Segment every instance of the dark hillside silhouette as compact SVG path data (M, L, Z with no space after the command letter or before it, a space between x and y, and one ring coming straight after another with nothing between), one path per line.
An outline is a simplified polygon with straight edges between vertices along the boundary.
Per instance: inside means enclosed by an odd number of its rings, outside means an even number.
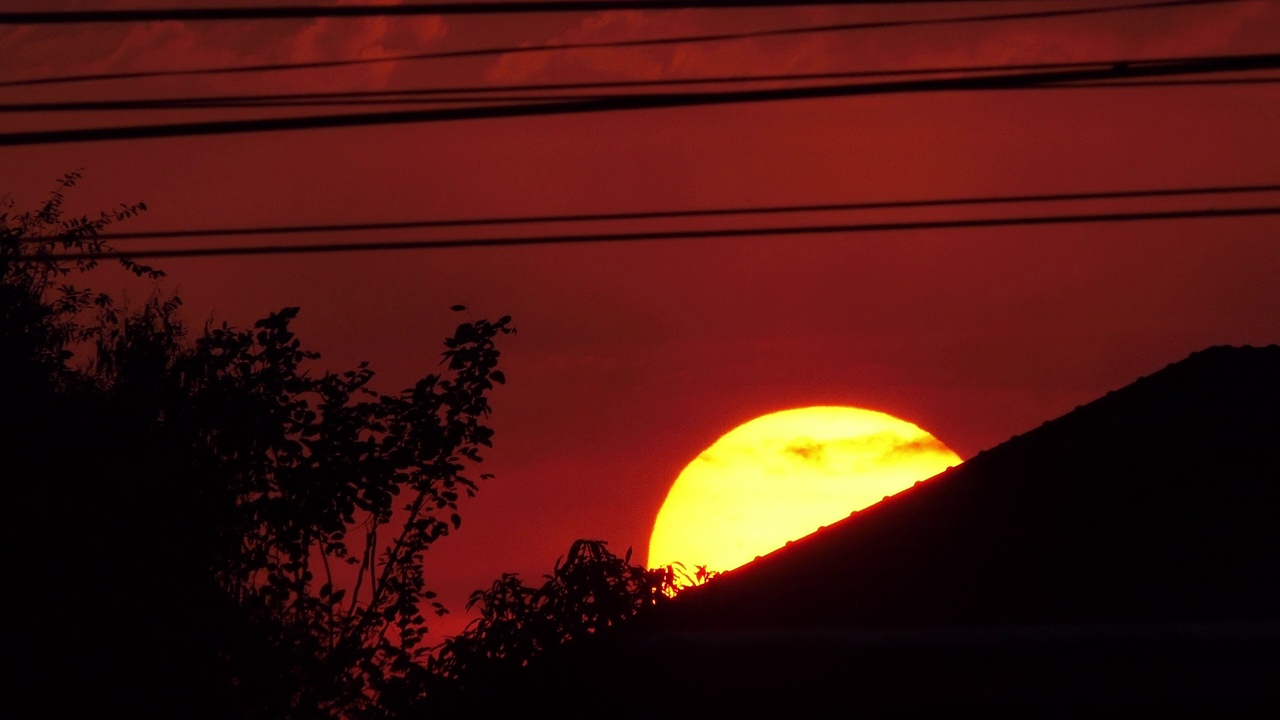
M873 712L875 716L960 708L1034 715L1134 706L1164 706L1244 714L1276 707L1280 662L1280 346L1256 348L1211 347L983 453L947 472L681 596L608 649L549 666L510 696L535 695L570 678L584 692L567 714L579 715L630 687L649 688L671 713L730 712L751 716L825 708ZM649 712L637 703L633 717Z

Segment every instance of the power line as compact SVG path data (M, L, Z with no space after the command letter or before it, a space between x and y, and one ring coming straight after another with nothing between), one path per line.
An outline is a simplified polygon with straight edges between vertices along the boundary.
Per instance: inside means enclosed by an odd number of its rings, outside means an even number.
M710 239L736 237L744 238L795 235L827 235L924 230L1047 225L1270 216L1280 215L1280 206L1147 212L1013 217L827 225L804 225L762 228L729 228L698 230L519 237L500 237L480 239L251 246L148 250L127 253L113 252L93 252L31 255L13 259L30 262L104 260L117 258L144 259L279 255L378 251L513 247L599 243Z
M335 92L330 98L292 99L287 97L255 96L248 98L225 98L203 102L194 99L40 102L0 104L0 113L151 111L270 108L408 105L412 106L511 103L594 100L621 96L616 94L532 95L497 95L493 97L478 97L474 95L402 97L400 93L380 93L381 98L360 99ZM1069 90L1140 88L1210 87L1280 84L1280 76L1265 77L1138 81L1116 80L1015 86L997 89L1008 91L1058 89Z
M99 234L94 238L106 242L132 240L269 235L463 227L667 219L703 217L752 216L822 212L933 208L1093 200L1107 200L1280 192L1280 184L1258 185L1216 186L996 196L980 196L865 202L633 212L465 218L364 223L193 229ZM32 243L43 242L48 238L20 238L21 242Z
M1138 59L1105 59L1086 61L1008 65L990 65L758 75L722 76L645 80L437 87L368 91L339 91L319 93L281 93L246 95L183 96L172 98L140 98L119 100L18 103L0 106L1 112L167 109L292 106L304 104L342 104L353 101L381 104L383 100L446 95L481 95L519 92L584 91L647 88L674 88L704 85L761 84L779 82L808 82L880 78L1096 68L1138 67L1193 61L1206 58L1182 56ZM1223 84L1244 83L1245 79L1210 81ZM0 86L21 83L26 81L0 82ZM540 99L568 99L541 95ZM1102 81L1093 81L1090 86L1103 86ZM76 78L109 77L105 76L76 76ZM1270 82L1270 78L1247 82ZM1193 84L1192 80L1177 84Z
M198 8L8 12L0 12L0 24L57 24L186 21L267 20L337 18L399 17L431 15L496 15L594 12L624 10L642 10L788 8L799 6L875 6L969 2L973 0L633 0L527 0L522 2L445 2L425 4L392 5L281 6ZM1195 4L1197 0L1186 0L1184 4Z
M956 66L937 68L919 68L759 75L723 76L645 80L446 87L371 91L338 91L327 93L302 93L262 95L212 96L172 99L176 102L214 103L226 100L233 102L287 98L372 97L409 94L421 95L507 92L528 92L558 90L612 89L785 81L810 81L973 73L1109 67L1123 64L1132 66L1189 61L1197 58L1182 56L1133 60L1125 59L1008 65ZM0 86L16 86L54 82L74 82L84 80L115 79L119 77L150 76L151 73L127 74L86 75L0 81Z
M1239 0L1155 0L1146 2L1115 6L1063 9L936 18L919 18L831 24L757 30L738 32L608 41L569 43L552 46L510 46L405 54L374 58L354 58L306 62L261 64L224 67L158 70L41 77L0 82L0 86L15 86L94 81L302 70L439 59L451 59L506 54L553 52L580 49L613 49L699 42L734 41L759 38L933 25L1051 18L1233 2Z
M392 91L340 91L323 95L336 94L358 96L411 93L490 92L517 90L578 89L586 87L642 87L673 84L699 84L777 80L804 80L903 75L938 74L956 72L1062 68L1085 66L1109 65L1118 61L1098 61L1083 63L1047 63L1031 65L958 67L954 68L788 74L646 80L491 86L469 86L446 88L421 88ZM64 76L0 81L0 87L11 87L44 84L169 75L168 71L148 71L137 73L122 73ZM271 97L314 97L322 94L280 95ZM252 96L215 96L206 100L213 100L219 97L256 97Z
M1188 80L1175 79L1142 81L1115 80L1084 83L1067 83L1039 86L1030 89L1060 89L1133 88L1189 87L1267 85L1280 83L1280 76L1268 76L1270 77L1226 78Z
M995 90L1044 84L1279 69L1280 53L1199 58L1188 61L1139 66L1121 65L1110 68L1004 74L971 78L953 78L692 93L637 93L582 100L511 105L355 113L192 122L157 125L141 125L0 133L0 146L191 136L468 120L563 115L651 109L659 109L919 92Z
M180 99L170 100L113 100L91 101L39 102L0 104L0 113L47 112L104 112L145 110L154 111L300 107L407 105L439 105L517 103L553 101L573 101L611 97L606 94L584 94L562 95L539 94L522 96L502 95L491 97L461 96L395 97L389 96L384 99L365 99L337 97L330 99L280 99L262 97L251 100L229 98L225 101L203 102Z

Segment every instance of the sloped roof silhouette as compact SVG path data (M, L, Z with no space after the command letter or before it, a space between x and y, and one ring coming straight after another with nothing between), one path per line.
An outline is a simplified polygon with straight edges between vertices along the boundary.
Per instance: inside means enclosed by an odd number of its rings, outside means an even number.
M1270 717L1280 704L1280 346L1208 348L996 447L914 487L680 596L657 615L624 628L617 636L555 657L487 702L553 703L561 716L769 716L836 712L884 718L962 709L998 715L1051 716L1135 707Z
M1260 620L1280 616L1280 347L1211 347L978 455L959 466L722 577L675 603L667 623L673 627L865 627L919 625Z

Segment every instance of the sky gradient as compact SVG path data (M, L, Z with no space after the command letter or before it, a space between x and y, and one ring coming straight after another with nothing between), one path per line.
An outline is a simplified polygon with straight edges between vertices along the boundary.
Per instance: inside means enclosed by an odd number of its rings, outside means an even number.
M160 261L195 326L212 317L242 326L283 305L302 306L296 330L332 370L370 360L382 391L398 390L434 368L460 302L475 317L511 314L520 334L502 339L508 384L493 394L495 442L483 469L497 474L463 510L463 528L428 553L441 595L460 620L466 594L510 570L535 580L575 538L596 538L643 553L657 508L680 469L722 434L759 414L808 405L852 405L889 413L923 427L965 459L1208 345L1280 343L1280 219L1274 217L536 247ZM35 206L65 171L84 169L70 206L80 214L141 200L151 209L120 230L333 223L484 216L566 214L1277 183L1280 179L1280 86L1261 84L932 93L364 128L0 148L3 186L20 209ZM1067 18L944 25L663 46L527 53L316 70L0 88L0 102L679 78L1280 52L1280 3L1257 1ZM561 15L32 27L0 26L0 82L40 76L318 60L497 46L530 46L1067 6L1063 3L988 2L888 8L627 12ZM798 223L1278 204L1273 193L1229 198L802 216ZM0 132L262 114L202 110L159 113L0 113ZM159 4L15 0L11 10L155 7ZM680 229L766 221L667 220L606 229ZM342 239L448 238L508 234L461 231L369 234ZM529 235L570 230L553 224Z

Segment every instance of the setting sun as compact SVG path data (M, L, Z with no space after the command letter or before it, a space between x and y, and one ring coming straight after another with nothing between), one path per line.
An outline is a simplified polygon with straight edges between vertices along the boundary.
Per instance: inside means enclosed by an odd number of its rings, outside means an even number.
M884 413L852 407L820 406L787 410L759 417L730 431L696 457L677 477L656 519L649 546L648 565L655 568L679 561L687 568L702 566L714 571L729 571L885 498L961 462L960 458L932 435L913 424Z

